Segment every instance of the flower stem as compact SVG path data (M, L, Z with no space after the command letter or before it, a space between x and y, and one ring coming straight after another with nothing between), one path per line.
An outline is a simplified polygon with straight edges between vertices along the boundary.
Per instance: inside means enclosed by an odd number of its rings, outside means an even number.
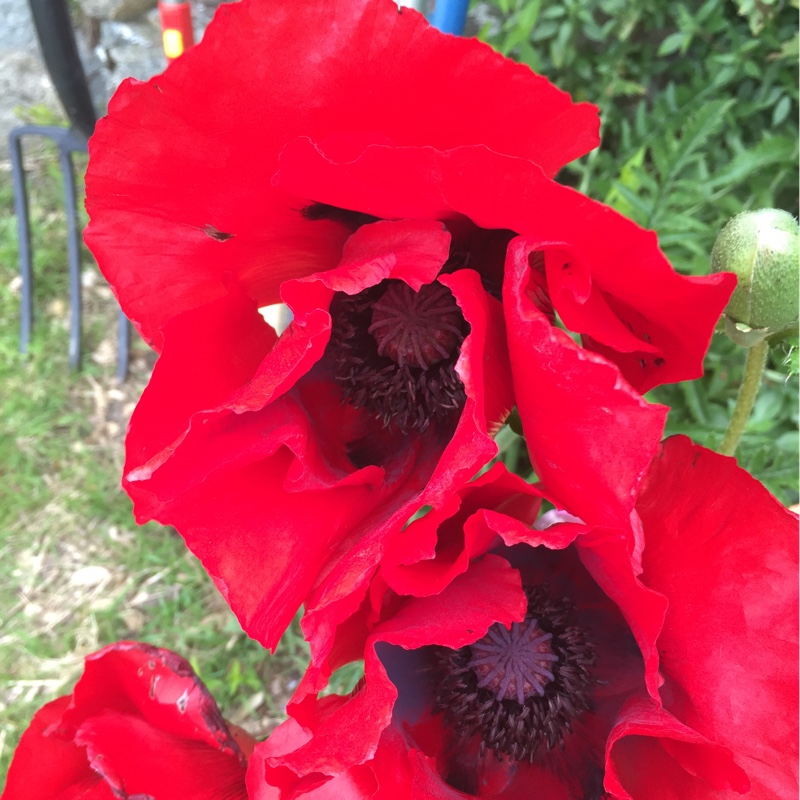
M733 456L738 445L755 402L760 387L768 353L769 346L766 340L748 348L743 377L732 417L719 450L722 455Z

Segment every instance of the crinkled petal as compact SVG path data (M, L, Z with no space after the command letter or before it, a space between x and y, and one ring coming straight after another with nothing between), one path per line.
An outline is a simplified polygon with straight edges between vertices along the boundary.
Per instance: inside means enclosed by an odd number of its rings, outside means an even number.
M9 783L4 798L76 800L84 797L100 800L113 797L153 796L163 800L244 800L247 756L254 742L240 730L235 734L226 724L210 694L184 659L169 651L141 643L119 642L87 657L84 671L70 698L63 698L45 707L35 718L9 774Z
M457 575L467 571L471 560L485 553L502 536L509 545L508 530L519 519L526 521L518 527L528 534L541 502L539 493L518 476L510 473L502 463L498 463L480 477L458 489L443 506L433 509L392 536L381 562L381 575L398 594L421 597L439 593ZM520 536L517 541L527 541Z
M658 689L663 681L659 673L659 653L657 645L669 604L668 598L645 585L637 577L630 551L630 543L620 531L595 528L575 541L582 562L596 583L619 608L635 637L644 661L644 678L649 693L654 702L660 702Z
M375 797L376 777L370 766L358 765L332 778L321 774L310 778L291 788L287 788L286 778L291 781L291 772L268 769L266 762L271 755L289 752L300 747L308 741L311 736L291 717L280 725L255 751L248 766L247 783L249 800L293 800L301 796L305 800L370 800ZM283 785L282 791L277 785Z
M281 281L334 266L348 231L338 223L307 220L299 213L313 198L288 194L270 184L282 146L301 134L334 142L340 154L374 141L443 148L476 143L536 161L549 175L598 144L597 108L577 103L526 67L509 61L478 41L442 35L410 9L399 13L392 0L347 0L303 2L275 0L222 5L200 44L148 83L124 81L92 138L87 179L88 243L126 310L148 340L161 347L160 329L171 316L223 296L230 281L240 284L259 306L275 302ZM512 108L514 124L507 123Z
M247 796L245 786L245 765L224 752L206 747L198 747L196 742L155 728L142 719L119 711L103 711L86 720L75 732L75 742L85 748L92 767L119 796L148 796L164 800L245 800Z
M754 784L750 797L787 799L797 797L798 692L797 673L798 613L798 545L796 516L787 510L731 458L720 456L681 436L667 439L644 484L638 506L648 542L644 553L644 582L669 598L669 609L658 641L666 683L661 691L665 707L687 725L731 750Z
M518 238L509 248L504 298L516 400L534 470L558 504L587 523L634 530L632 518L638 485L657 450L668 409L647 403L628 385L615 365L577 346L563 331L554 328L529 293L529 245Z
M580 220L573 230L563 229L561 243L554 234L559 226L556 218L538 218L539 236L526 234L527 247L543 256L551 303L568 329L583 335L583 345L616 363L626 380L642 394L659 385L702 377L704 357L717 322L736 284L734 276L726 273L701 277L687 277L675 272L659 248L655 232L642 229L613 210L584 197L568 187L553 186L551 201L555 209L561 204L570 209L562 215L567 219Z
M736 764L730 749L709 740L698 732L686 726L664 709L660 709L648 699L632 697L623 710L607 742L605 788L621 800L729 800L749 792L750 784L745 772Z
M93 716L107 710L135 714L153 727L173 735L183 737L221 751L238 759L242 756L241 750L228 729L212 697L185 659L167 650L136 642L117 642L87 657L83 674L73 690L72 701L58 725L53 727L63 735L68 735Z
M66 696L46 704L35 714L30 725L23 734L16 750L7 775L3 800L113 800L114 795L109 786L89 765L85 750L70 740L47 734L48 729L58 722L70 701L70 697Z

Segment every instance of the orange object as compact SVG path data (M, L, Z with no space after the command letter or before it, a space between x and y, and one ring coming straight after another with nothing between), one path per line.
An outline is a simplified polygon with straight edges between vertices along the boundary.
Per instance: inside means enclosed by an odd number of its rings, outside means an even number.
M169 63L195 44L194 39L191 15L191 5L187 2L167 2L160 0L158 4L162 31L162 39L165 54Z

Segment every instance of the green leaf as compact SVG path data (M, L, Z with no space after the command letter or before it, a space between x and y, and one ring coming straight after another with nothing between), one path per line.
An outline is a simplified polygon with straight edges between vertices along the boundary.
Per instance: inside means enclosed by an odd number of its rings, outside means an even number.
M696 151L705 146L711 135L721 126L725 114L736 102L732 99L718 99L707 104L693 117L689 121L680 132L680 145L671 172L676 175Z
M786 368L789 376L797 375L800 371L800 349L798 339L796 336L786 340L784 345L787 349L783 362L783 364Z
M752 175L775 164L782 164L794 161L797 156L797 141L786 137L773 137L764 139L751 149L740 153L721 171L717 172L711 179L711 184L715 189L734 186L741 183Z
M621 169L619 177L606 195L604 202L618 210L621 214L631 215L633 211L631 204L627 198L623 196L618 187L624 187L632 193L637 193L641 186L641 170L644 164L645 150L642 146L625 163Z
M686 36L682 31L678 31L667 36L662 42L658 49L657 54L659 56L669 55L677 51L682 48Z
M617 196L624 200L630 210L627 215L633 217L636 222L647 218L651 212L651 204L640 196L622 184L615 182L613 188Z
M772 119L773 126L779 126L788 116L791 109L791 98L787 95L783 95L775 107Z

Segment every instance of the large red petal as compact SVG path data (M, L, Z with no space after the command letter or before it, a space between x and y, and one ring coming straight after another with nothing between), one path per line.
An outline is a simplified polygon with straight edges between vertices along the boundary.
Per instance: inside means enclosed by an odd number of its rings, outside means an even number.
M84 672L73 691L72 701L60 721L53 729L61 735L71 735L88 720L107 711L131 715L141 719L148 725L170 735L183 738L221 752L244 764L244 756L222 717L212 697L186 661L175 653L146 644L134 642L119 642L87 657Z
M554 217L538 216L539 235L525 235L530 249L543 254L551 302L569 330L583 334L583 344L617 364L626 380L641 394L661 384L699 378L703 373L703 360L716 324L735 286L735 277L727 273L703 277L687 277L676 273L658 247L656 233L644 230L611 209L582 196L567 187L551 185L550 209L562 208L561 227ZM579 219L580 223L567 228L563 221Z
M409 649L435 644L455 650L479 639L493 623L500 622L506 625L523 619L527 608L527 599L522 591L519 572L511 567L504 558L489 554L471 564L470 569L458 576L436 596L409 599L391 617L376 627L372 637L375 642L384 642Z
M127 435L125 473L129 482L144 479L168 459L190 431L193 414L222 407L233 392L250 380L277 339L275 332L264 320L250 301L240 295L229 295L197 311L175 316L168 328L169 345L157 361L148 386L134 411Z
M292 488L292 472L301 465L311 469L326 461L314 447L311 413L293 396L256 416L232 418L218 444L207 450L189 449L182 464L188 467L194 454L202 466L220 455L220 468L197 472L198 479L156 509L156 519L176 526L218 584L248 633L269 647L274 647L299 606L304 602L317 580L348 550L369 534L379 543L383 527L401 525L412 512L428 472L419 474L416 448L403 448L392 460L390 473L382 481L379 467L367 467L350 477L343 475L338 484ZM342 406L319 403L323 393L317 390L315 398L319 412L329 411L329 420L335 420ZM366 574L352 574L352 582L335 586L346 596ZM422 451L421 470L434 453ZM175 480L183 477L175 464Z
M62 698L42 708L23 739L10 773L4 799L27 798L46 800L109 799L113 797L150 796L168 800L182 800L186 797L233 800L246 798L245 785L246 754L224 721L212 697L184 659L169 651L141 643L119 642L87 657L83 673L70 698ZM240 740L249 751L254 742L239 730Z
M751 779L755 797L797 798L798 691L797 674L798 611L798 558L797 519L732 460L691 443L685 436L667 439L644 484L638 506L646 534L643 581L669 598L669 608L659 643L666 682L661 692L666 708L698 732L730 748Z
M478 143L538 162L549 175L598 144L596 108L579 104L522 65L511 62L475 40L445 36L429 26L420 15L407 9L400 14L392 0L347 0L303 2L277 0L223 5L200 44L147 84L127 80L118 91L91 141L86 203L91 219L86 238L127 313L160 349L160 329L171 316L222 296L229 281L240 282L260 306L276 301L281 281L334 266L347 231L337 223L306 220L298 213L310 200L275 189L270 182L282 145L303 134L320 140L336 136L340 153L372 141L445 148Z
M613 364L578 347L563 331L554 328L528 292L529 281L528 244L518 239L510 245L504 294L510 352L517 404L534 470L560 505L589 524L631 529L637 487L657 449L668 409L647 403L627 384Z
M3 800L113 800L114 796L110 788L89 765L85 749L72 741L55 735L48 735L48 730L60 720L62 714L69 704L70 698L66 696L46 704L35 714L30 725L23 735L16 750L7 775L5 788L2 795Z
M735 762L730 750L708 739L647 699L633 697L623 709L607 743L605 788L623 800L730 800L748 792L751 785L745 773Z
M236 758L218 749L199 747L192 739L174 735L151 725L139 717L113 711L102 711L83 722L75 732L75 741L85 747L93 769L98 772L120 797L146 796L166 800L246 800L245 765Z
M662 682L659 672L659 654L656 643L661 632L669 601L666 597L643 584L636 576L637 570L631 558L630 543L619 531L596 528L577 539L576 546L582 562L597 584L619 608L635 637L644 661L644 678L649 693L654 702L659 702L659 688Z
M275 768L268 766L268 761L280 755L297 749L309 741L311 734L302 728L295 719L290 718L273 731L268 739L257 747L249 764L247 778L248 795L251 800L293 800L299 796L307 800L369 800L375 796L376 786L376 777L371 765L357 765L333 777L321 774L306 777L303 781L295 783L290 770L281 767Z

